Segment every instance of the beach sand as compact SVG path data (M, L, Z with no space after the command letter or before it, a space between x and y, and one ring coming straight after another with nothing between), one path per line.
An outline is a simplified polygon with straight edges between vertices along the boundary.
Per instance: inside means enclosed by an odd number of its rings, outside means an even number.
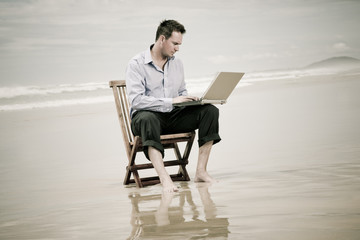
M195 239L317 239L360 239L360 233L360 88L360 76L330 75L278 81L260 82L236 90L225 105L219 106L222 141L213 147L208 170L219 182L212 185L189 182L176 183L180 188L180 193L161 195L160 185L137 189L134 185L122 186L127 162L114 104L110 103L6 112L0 112L1 143L0 148L0 239ZM195 142L188 167L190 178L194 178L198 147Z

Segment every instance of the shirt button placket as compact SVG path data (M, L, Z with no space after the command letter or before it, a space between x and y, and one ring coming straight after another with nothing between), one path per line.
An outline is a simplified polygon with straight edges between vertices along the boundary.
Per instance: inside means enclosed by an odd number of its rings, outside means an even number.
M164 84L164 94L165 96L163 97L169 97L168 86L168 74L167 69L165 64L163 75L164 77L163 85Z
M165 96L163 97L168 98L172 97L171 96L169 87L168 74L167 67L167 63L164 68L164 94ZM172 109L166 108L167 111L169 111Z

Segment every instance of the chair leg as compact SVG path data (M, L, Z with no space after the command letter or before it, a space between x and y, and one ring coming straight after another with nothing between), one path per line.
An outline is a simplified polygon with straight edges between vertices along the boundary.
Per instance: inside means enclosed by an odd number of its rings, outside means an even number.
M195 133L194 131L191 137L188 141L185 148L182 160L185 162L188 162L188 160L191 150L195 137ZM181 172L183 175L185 179L185 181L190 181L190 178L188 174L186 169L186 165L181 165L179 169L179 173Z
M186 166L184 165L180 165L179 168L178 175L180 175L182 177L183 181L190 181L190 178L188 173L186 169Z
M148 185L152 185L160 182L157 177L140 178L138 170L145 169L153 167L151 163L145 164L136 165L135 162L136 153L140 150L141 140L137 135L134 139L134 143L132 147L129 156L128 154L129 162L127 168L126 175L124 181L124 185L135 182L137 187L141 188ZM189 175L186 169L186 167L193 143L195 137L195 133L193 133L190 139L188 139L183 155L182 155L176 142L171 144L171 146L174 150L177 161L169 161L165 162L165 165L168 166L179 165L179 170L177 174L170 175L173 180L178 181L190 181ZM133 179L131 179L131 174L133 174ZM178 160L180 163L178 165Z
M136 186L140 188L144 187L143 185L140 177L137 170L135 170L133 171L133 175L136 185L138 185Z
M195 137L195 134L194 131L191 137L187 143L185 148L183 157L184 161L188 161L189 156L192 148Z
M176 157L178 161L183 162L183 164L179 165L178 175L182 178L183 181L190 181L190 178L186 169L187 159L185 159L182 157L177 143L174 143L174 150Z
M131 172L128 165L126 168L126 172L123 184L126 185L128 185L130 182L131 174Z
M128 185L130 183L131 173L133 174L133 177L137 187L142 188L143 186L142 182L137 170L132 168L133 165L134 167L136 155L140 144L140 139L139 137L135 137L134 142L134 144L131 150L131 152L129 158L129 162L128 164L124 181L124 185Z

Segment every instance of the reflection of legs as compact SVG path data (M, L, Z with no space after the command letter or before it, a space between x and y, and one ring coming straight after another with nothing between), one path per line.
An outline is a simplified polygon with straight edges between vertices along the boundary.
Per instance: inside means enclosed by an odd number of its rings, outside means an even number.
M155 219L158 226L162 226L169 225L170 223L168 210L173 198L174 194L162 194L161 201L158 209L156 213L155 214Z
M163 192L168 193L174 192L178 191L178 189L174 184L171 178L167 172L164 166L162 155L160 151L154 148L149 146L148 151L149 156L152 163L160 179L160 181L163 187Z
M208 191L208 189L209 183L202 183L207 185L203 185L199 183L198 183L197 187L202 203L204 207L204 212L206 220L207 219L212 219L216 218L216 207L210 196L210 194Z
M217 181L211 177L208 173L206 169L207 169L207 165L209 157L213 143L213 141L210 141L206 143L199 148L199 153L197 166L196 173L194 181L197 182L208 182L212 183Z

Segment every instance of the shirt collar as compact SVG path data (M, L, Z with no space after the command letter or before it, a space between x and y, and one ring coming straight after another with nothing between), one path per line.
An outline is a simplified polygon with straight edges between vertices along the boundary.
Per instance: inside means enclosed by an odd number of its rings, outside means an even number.
M145 63L148 64L152 62L153 62L153 60L151 54L151 49L153 48L154 44L152 44L147 50L145 53ZM171 56L173 57L169 57L168 60L174 60L175 58L175 56Z
M151 54L151 50L154 45L153 43L146 51L145 54L145 63L148 64L152 62L153 62Z

